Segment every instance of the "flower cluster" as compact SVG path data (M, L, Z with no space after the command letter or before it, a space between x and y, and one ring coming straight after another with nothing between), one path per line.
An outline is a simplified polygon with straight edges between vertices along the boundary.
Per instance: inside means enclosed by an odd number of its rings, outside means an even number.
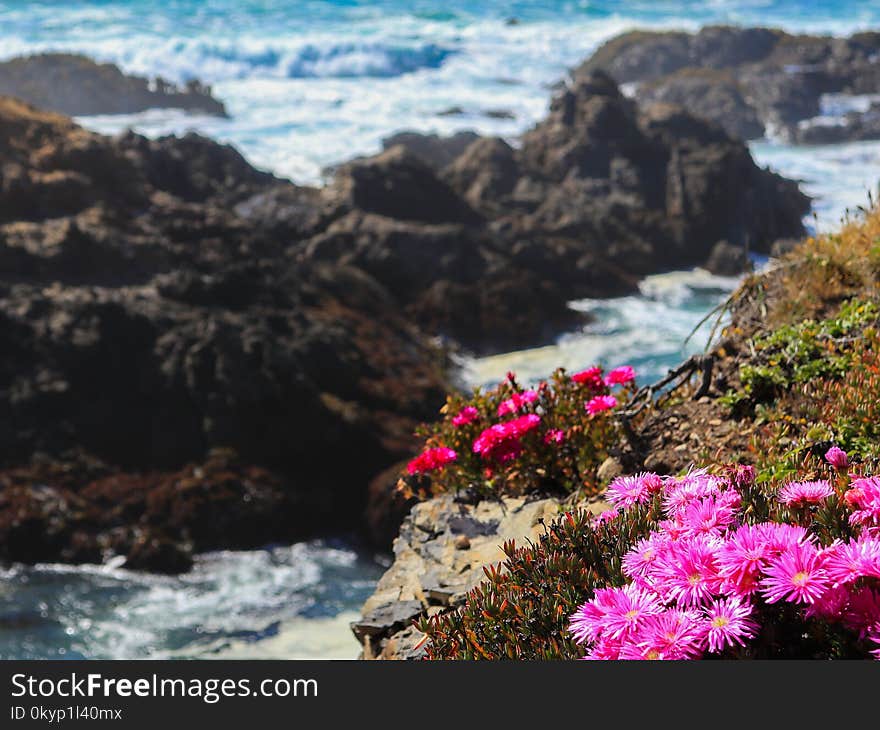
M741 474L713 475L704 470L694 470L684 476L662 478L652 473L616 479L608 488L607 498L616 506L614 522L627 520L627 511L656 505L657 517L654 529L622 556L622 571L628 582L622 586L601 588L571 616L570 631L575 640L589 649L586 659L694 659L710 654L732 655L761 640L762 632L777 630L781 614L807 625L810 620L851 632L857 641L866 642L865 650L880 658L880 541L877 531L880 508L880 479L865 476L853 480L793 482L778 490L772 512L776 518L751 523L742 504L751 487ZM849 519L855 533L823 545L809 529L818 510L833 509L833 503L850 512ZM847 457L838 449L825 455L828 462L838 472Z
M437 447L428 449L410 461L407 466L407 470L409 474L415 474L424 473L440 469L457 459L457 453L452 449L444 447Z
M510 421L496 424L484 430L474 442L473 451L489 461L505 462L515 458L522 452L523 448L522 438L540 425L541 419L537 414L527 414Z
M633 368L626 366L605 372L598 366L570 375L559 369L552 377L529 388L521 388L512 372L494 389L488 392L476 391L469 400L452 395L443 410L444 418L439 423L421 428L419 434L425 436L424 452L409 463L400 484L402 491L412 494L424 494L453 489L471 489L483 494L540 492L565 494L580 489L598 491L596 471L620 436L614 413L619 402L630 395L635 375Z

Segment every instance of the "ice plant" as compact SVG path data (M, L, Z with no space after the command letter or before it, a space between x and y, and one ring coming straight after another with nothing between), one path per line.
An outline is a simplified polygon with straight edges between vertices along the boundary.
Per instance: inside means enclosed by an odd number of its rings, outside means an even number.
M736 645L744 646L746 640L754 637L759 628L756 622L751 619L752 607L745 599L735 596L724 599L716 599L704 610L707 622L707 632L708 652L713 653L719 653L726 648Z
M802 506L807 506L819 504L835 492L827 481L817 481L794 482L784 485L779 491L777 497L781 504L795 507Z
M458 427L466 425L478 420L480 416L478 409L473 406L467 406L463 408L453 417L452 422L454 426Z
M429 449L413 459L408 463L407 470L409 474L421 474L440 469L457 459L457 454L454 450L444 447L438 447Z
M528 390L521 393L516 392L508 399L504 401L498 406L497 415L502 416L510 414L518 413L525 405L533 403L540 397L537 392L533 390Z
M826 461L835 469L839 471L843 471L847 469L849 465L848 454L837 446L833 446L826 452L825 457Z
M593 398L585 403L585 410L591 415L595 415L607 410L614 408L617 404L617 400L616 397L609 395L600 395Z
M769 604L783 600L795 603L812 603L819 599L832 584L823 566L824 558L813 544L801 542L791 546L778 556L770 560L761 587L762 593Z
M623 384L633 381L635 378L635 374L634 369L630 366L623 366L612 370L604 377L604 382L608 387Z
M586 385L595 390L601 389L603 385L602 369L599 367L594 367L575 373L571 376L571 380L576 383L582 385Z

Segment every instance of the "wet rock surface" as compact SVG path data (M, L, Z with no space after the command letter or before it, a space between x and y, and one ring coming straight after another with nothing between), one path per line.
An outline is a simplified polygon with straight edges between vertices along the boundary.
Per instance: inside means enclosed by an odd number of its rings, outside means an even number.
M212 96L211 89L194 79L182 87L159 78L151 79L125 74L115 64L99 63L82 55L59 53L46 53L0 62L0 96L12 96L45 109L73 116L135 113L154 108L171 108L218 116L227 116L224 105Z
M802 123L820 114L824 94L862 95L880 93L880 68L876 62L880 48L880 33L863 31L846 38L791 34L777 29L709 26L696 33L633 31L610 40L573 72L575 77L603 69L620 83L639 84L635 97L644 102L671 101L685 105L691 112L715 122L733 136L743 139L758 138L769 128L793 142L820 143L879 138L880 129L869 121L853 119L830 130L810 124L805 132Z

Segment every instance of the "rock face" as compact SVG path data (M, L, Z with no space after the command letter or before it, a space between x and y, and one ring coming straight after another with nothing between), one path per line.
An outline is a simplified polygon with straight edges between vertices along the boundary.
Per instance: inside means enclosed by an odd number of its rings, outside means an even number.
M363 658L413 659L421 657L419 642L423 636L411 625L418 616L433 615L462 601L467 592L484 579L483 567L503 560L504 556L500 546L507 540L535 539L541 534L544 524L553 520L560 513L560 502L551 498L529 502L522 498L505 498L500 501L481 501L476 504L458 502L452 495L444 495L416 505L404 521L394 545L394 563L380 580L374 593L363 606L361 619L352 625L352 630L363 646ZM607 508L599 501L588 505L596 514Z
M603 69L620 83L639 83L637 98L645 102L673 101L722 126L729 133L745 140L761 136L768 127L796 142L818 142L876 138L880 131L870 124L848 124L834 130L836 137L822 138L821 132L800 134L801 123L820 114L823 94L867 94L880 92L880 73L876 60L880 47L880 33L866 32L843 38L789 34L777 29L709 26L694 34L678 32L630 32L609 41L574 72L575 77Z
M153 565L149 555L157 551L170 570L186 566L180 551L294 539L316 530L359 524L366 502L366 485L374 474L410 453L414 423L432 417L448 389L439 352L400 315L390 295L364 271L341 263L299 260L294 233L279 236L277 227L264 229L234 212L235 206L281 187L294 199L300 190L250 167L234 150L195 136L148 141L131 133L113 140L89 133L64 118L12 100L0 100L0 350L0 466L9 485L0 519L0 554L17 559L94 559L118 549L137 565ZM241 466L219 486L202 463L216 448L233 449ZM130 506L100 520L100 505L119 502ZM215 504L236 520L212 518ZM183 480L194 485L188 493L172 494ZM135 541L133 532L144 527L144 544ZM84 474L82 462L101 465ZM214 537L197 537L207 525Z
M13 96L45 109L73 116L134 113L153 108L174 108L211 115L226 116L224 105L212 96L210 87L193 80L181 88L158 77L151 81L142 77L126 75L114 64L98 63L84 56L71 54L47 53L0 62L0 95Z

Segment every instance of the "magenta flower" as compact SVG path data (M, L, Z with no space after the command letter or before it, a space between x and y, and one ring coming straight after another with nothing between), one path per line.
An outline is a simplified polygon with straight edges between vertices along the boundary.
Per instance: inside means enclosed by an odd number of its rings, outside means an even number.
M479 419L479 412L477 408L473 406L465 406L452 420L453 425L457 427L463 426L471 423Z
M547 431L543 439L545 444L562 444L565 440L565 431L557 429L552 429Z
M778 556L770 560L765 572L765 577L761 583L761 590L768 603L774 603L783 600L794 603L812 604L822 596L832 584L823 566L823 557L813 544L801 542L790 546Z
M694 659L702 655L705 643L706 623L696 612L674 609L670 609L659 614L650 616L639 631L639 635L634 642L643 659L658 659L671 660Z
M835 585L843 585L853 583L859 579L867 577L880 578L880 539L868 536L863 536L857 540L847 543L836 543L824 551L824 567L829 577Z
M859 639L864 639L869 632L880 623L880 596L877 591L867 586L864 586L851 594L849 602L844 612L843 622L846 627L859 633Z
M719 549L717 556L719 574L724 583L724 589L741 596L749 596L757 590L760 573L771 554L771 550L765 532L753 526L746 525L739 528L727 537Z
M752 607L748 602L737 596L733 596L725 599L716 599L704 610L708 624L707 636L709 653L719 653L728 647L736 645L744 646L747 639L754 638L759 628L756 622L750 618L752 614Z
M820 503L833 494L833 488L826 480L819 481L792 482L779 489L777 496L778 501L782 504L794 507L815 505Z
M571 375L571 380L576 383L588 386L595 390L601 389L603 385L602 372L602 368L598 367L593 367Z
M837 446L833 446L826 452L825 457L826 461L835 469L839 471L844 471L849 467L848 454Z
M677 521L683 526L685 535L692 534L721 535L734 521L736 517L736 508L730 505L736 504L736 500L732 500L723 493L718 495L711 495L691 501L681 508L677 515Z
M571 618L570 630L576 641L583 643L607 638L625 640L634 633L650 616L662 612L663 608L656 595L632 583L620 588L607 588L596 591L593 599L580 607Z
M624 476L615 478L608 487L606 493L606 499L616 506L625 509L637 504L649 501L651 496L661 490L663 486L662 480L658 475L650 473L644 473L634 476Z
M694 500L716 494L721 491L722 481L701 469L696 469L682 477L676 478L667 478L664 489L664 508L667 514L672 517L676 516L683 507Z
M590 415L595 415L601 412L614 408L617 404L617 400L614 396L608 395L601 395L593 398L589 401L585 403L585 408Z
M630 366L624 366L613 369L609 372L604 379L604 383L609 387L630 382L635 379L635 374L634 369Z
M521 393L514 392L512 397L502 402L498 407L497 412L498 416L502 416L519 412L525 405L535 402L539 397L538 393L533 390L528 390Z
M457 453L452 449L445 447L438 447L429 449L413 459L408 463L407 470L409 474L424 473L440 469L457 459Z
M844 495L844 501L854 510L849 519L851 524L860 526L869 531L876 531L880 524L880 480L876 477L863 477L854 480Z
M643 578L656 568L657 563L662 551L667 545L669 538L661 533L653 533L648 537L641 540L622 558L623 572L632 579Z
M698 536L669 542L658 561L657 568L653 573L655 580L655 588L665 601L675 601L680 608L698 607L711 599L713 594L720 588L720 579L718 575L717 554L719 544L716 540L702 536Z
M540 417L535 414L528 414L507 422L496 424L486 429L478 436L473 445L473 451L485 459L504 462L512 459L519 455L523 448L521 438L531 431L537 428L540 423Z
M771 552L778 554L786 551L802 543L810 542L811 538L807 534L806 528L798 525L792 525L784 523L765 522L754 526L761 534Z

